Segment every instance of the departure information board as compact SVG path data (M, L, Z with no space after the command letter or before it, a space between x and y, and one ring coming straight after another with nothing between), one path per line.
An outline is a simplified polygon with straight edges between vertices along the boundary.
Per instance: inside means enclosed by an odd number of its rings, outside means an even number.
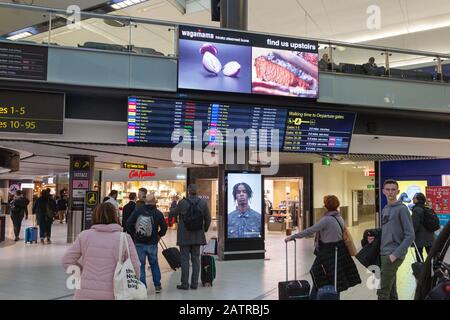
M272 129L279 129L279 147L281 145L284 134L285 122L287 110L268 107L211 103L191 101L181 101L135 97L130 97L128 108L128 145L158 145L171 146L181 141L172 142L172 132L177 137L188 139L192 142L201 141L202 146L218 144L222 145L227 136L228 130L241 129L248 134L247 146L251 143L263 145L270 148L272 144L263 136L259 136L259 129L266 129L270 138ZM194 125L195 121L201 122L201 127L196 129ZM205 138L205 131L209 129L209 135ZM182 136L186 129L189 135ZM252 128L256 131L246 131Z
M17 44L4 42L0 42L0 77L7 78L34 80L47 80L48 48L39 46Z
M327 153L348 153L356 115L352 113L308 110L299 108L294 110L278 107L235 104L212 103L195 101L147 98L145 97L129 97L128 106L128 146L173 146L182 141L193 143L200 142L202 147L215 144L222 145L227 136L228 129L233 130L241 129L248 132L246 145L271 148L271 129L278 129L279 135L279 149L284 152ZM193 126L196 121L201 122L201 128ZM267 136L258 129L267 129ZM209 135L205 136L205 131L209 129Z
M61 93L49 93L25 91L17 91L0 89L0 132L18 132L27 133L50 134L62 134L63 130L65 95Z
M290 152L307 152L330 153L348 153L355 119L355 115L351 113L320 111L309 111L299 110L297 111L289 110L287 118L286 128L283 151Z

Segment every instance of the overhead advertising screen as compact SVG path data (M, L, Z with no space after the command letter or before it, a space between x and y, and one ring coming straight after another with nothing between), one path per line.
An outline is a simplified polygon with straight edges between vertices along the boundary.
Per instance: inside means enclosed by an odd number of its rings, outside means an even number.
M0 89L0 132L50 134L63 134L64 109L65 103L65 95L62 93L50 93L26 91L17 91Z
M182 137L193 143L199 142L203 146L214 144L222 145L228 129L234 130L239 129L246 131L254 128L258 134L248 136L247 142L252 142L264 147L271 148L273 141L261 139L258 129L266 129L270 138L273 129L277 129L279 133L279 150L286 152L319 153L348 153L356 115L353 113L311 110L302 108L290 109L281 107L237 104L211 103L206 102L138 97L129 97L128 106L128 146L161 146L172 147L183 140L172 141L172 134L178 137L186 130L190 135ZM194 126L194 121L198 121L202 124L201 131L197 132ZM204 134L208 129L211 134L204 140Z
M217 91L234 93L261 94L309 98L317 98L319 89L318 66L318 42L314 41L223 30L180 26L179 35L178 88L185 89Z
M27 45L4 42L0 42L0 77L7 78L33 80L47 80L48 48L42 46Z
M261 174L257 173L227 173L227 228L227 239L250 238L262 238L263 219L262 214L262 183Z

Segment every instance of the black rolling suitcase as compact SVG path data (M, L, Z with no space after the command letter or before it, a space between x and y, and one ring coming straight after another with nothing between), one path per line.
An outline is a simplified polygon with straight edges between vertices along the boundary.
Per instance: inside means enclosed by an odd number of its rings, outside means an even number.
M308 281L304 280L297 280L296 264L297 256L296 258L297 251L296 246L296 242L294 239L294 244L295 244L294 248L295 252L294 256L295 280L288 281L288 243L286 243L286 281L278 283L279 295L279 300L310 300L310 285Z
M162 239L160 239L160 243L163 250L162 253L163 255L166 259L170 267L175 271L176 271L176 269L181 267L181 257L179 249L175 247L168 248Z
M206 254L202 254L201 257L201 281L203 286L212 286L214 280L216 276L215 260L213 256L211 255Z

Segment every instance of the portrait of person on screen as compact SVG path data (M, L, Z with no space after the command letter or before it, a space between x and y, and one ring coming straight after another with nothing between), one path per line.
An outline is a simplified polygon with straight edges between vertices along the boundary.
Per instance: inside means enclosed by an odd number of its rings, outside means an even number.
M233 197L236 204L236 209L228 214L228 238L256 238L261 236L261 213L251 209L249 203L253 196L253 192L250 186L244 182L240 182L234 185L232 192Z

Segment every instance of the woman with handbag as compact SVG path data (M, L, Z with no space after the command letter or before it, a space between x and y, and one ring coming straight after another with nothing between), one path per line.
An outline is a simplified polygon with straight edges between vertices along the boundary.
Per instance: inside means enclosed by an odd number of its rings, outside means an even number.
M91 300L113 300L117 298L116 277L119 266L121 267L124 260L128 261L129 269L125 272L133 274L132 280L138 285L138 281L140 274L140 264L136 250L130 235L123 233L117 217L117 212L114 206L109 203L102 203L95 208L92 220L92 225L91 229L81 232L71 247L67 250L62 259L62 263L64 267L69 273L73 273L73 269L81 274L81 278L78 284L74 299Z
M36 216L37 222L39 226L39 235L41 243L44 244L44 239L47 239L47 243L50 244L51 242L51 234L53 221L57 210L55 201L52 197L49 188L42 190L41 195L36 201L33 207L33 212Z
M313 281L313 287L311 293L311 300L316 299L318 289L324 286L335 285L335 256L336 248L338 249L337 260L337 277L336 290L338 294L343 291L362 282L355 264L351 256L355 254L356 250L348 230L346 229L344 220L337 209L340 205L339 199L333 195L324 196L324 205L327 210L323 218L318 221L315 225L300 232L285 238L285 242L300 238L308 237L316 234L315 243L315 252L316 258L312 266L310 271Z

